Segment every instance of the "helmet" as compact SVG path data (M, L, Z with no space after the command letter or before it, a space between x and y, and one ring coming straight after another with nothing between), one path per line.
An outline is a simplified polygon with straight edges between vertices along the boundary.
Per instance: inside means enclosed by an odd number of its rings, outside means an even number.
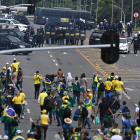
M49 20L47 17L46 20Z
M130 23L127 24L130 25Z
M69 24L71 25L73 23L70 22Z
M132 23L132 21L129 22Z
M106 21L106 19L103 20Z
M122 23L122 21L119 22Z
M137 33L140 34L140 31Z
M103 22L100 22L100 24L103 24Z
M82 18L80 18L80 21L82 21Z
M123 33L125 33L125 30L123 30Z
M40 30L41 29L44 27L40 26Z
M135 34L135 37L137 37L137 34Z

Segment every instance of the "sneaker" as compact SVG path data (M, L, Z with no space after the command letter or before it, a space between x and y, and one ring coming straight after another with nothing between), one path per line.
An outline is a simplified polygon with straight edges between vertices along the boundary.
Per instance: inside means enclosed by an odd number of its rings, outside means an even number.
M91 129L91 127L86 128L89 129Z
M59 123L57 126L61 126Z

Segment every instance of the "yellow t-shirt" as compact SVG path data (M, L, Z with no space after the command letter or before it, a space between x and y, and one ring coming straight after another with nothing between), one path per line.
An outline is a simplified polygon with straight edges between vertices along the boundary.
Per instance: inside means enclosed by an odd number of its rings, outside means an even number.
M105 84L106 90L111 90L112 84L112 82L110 81L106 81Z
M92 103L93 95L92 93L89 93L88 98L89 96L89 101L91 101Z
M18 70L18 64L19 66L20 62L15 62L17 63L13 63L11 64L12 68L12 73L13 71L13 70L15 67L17 72Z
M45 92L42 92L42 94L41 92L39 96L40 100L40 105L42 106L44 103L44 98L48 96L49 95Z
M118 129L112 129L112 132L116 132L114 131L118 130L119 133L117 134L120 135L121 131L122 130Z
M24 93L20 93L20 95L22 98L22 104L25 104L26 95Z
M64 103L65 99L66 98L70 99L69 98L68 94L67 96L63 96L62 99Z
M44 114L43 114L39 117L41 121L41 124L48 125L48 115Z
M113 80L112 83L113 90L115 90L115 85L118 80Z
M116 86L115 90L118 91L122 91L123 88L121 87L125 84L121 81L117 81L115 85Z
M15 96L12 101L15 103L13 104L20 104L21 106L22 97L20 96Z
M34 75L33 81L34 79L34 84L40 84L40 82L41 76L37 75Z
M31 138L26 139L29 140L35 140L37 139Z

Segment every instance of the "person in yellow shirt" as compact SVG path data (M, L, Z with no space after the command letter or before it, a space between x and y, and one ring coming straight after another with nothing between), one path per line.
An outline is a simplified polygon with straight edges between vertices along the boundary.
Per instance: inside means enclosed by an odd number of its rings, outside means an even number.
M115 132L117 129L119 133L117 134L120 135L121 131L118 127L118 124L116 122L113 127L112 132Z
M67 91L64 91L62 99L63 101L64 102L66 98L69 99L69 96L67 95Z
M105 90L106 88L105 93L109 93L112 88L112 82L110 81L110 77L108 77L107 80L104 85L105 85Z
M115 85L118 80L118 76L116 75L114 80L112 82L112 87L113 93L116 97Z
M120 103L122 96L122 90L124 90L126 94L127 92L124 87L124 83L121 81L121 77L119 77L118 80L115 85L116 95L118 102Z
M20 116L22 108L21 106L22 100L22 96L21 98L20 93L15 94L17 95L12 99L12 101L14 104L14 109L18 117L18 121L20 124Z
M36 71L36 74L34 76L33 80L34 80L35 94L35 99L38 99L40 87L40 80L42 79L42 75L38 73L40 72L38 71Z
M37 125L39 120L40 121L41 119L41 124L40 124L42 136L42 140L45 140L46 138L46 133L48 128L48 124L50 121L48 115L47 116L47 111L44 109L42 112L42 114L37 121L36 123Z
M26 140L36 140L34 137L34 132L32 132L29 134L29 138Z
M94 94L90 93L90 89L87 89L87 93L86 94L88 98L89 96L89 101L92 102L93 96L93 95Z
M24 119L24 115L25 103L26 96L25 93L24 94L22 90L20 90L20 95L22 98L22 104L21 105L22 107L21 116L22 114L21 118Z
M40 105L41 112L44 108L43 109L44 102L45 97L49 96L48 95L46 92L46 88L44 88L42 92L42 94L41 92L38 98L38 108Z
M12 69L12 73L14 68L16 68L16 71L18 71L18 67L20 63L20 60L18 58L19 62L16 62L16 58L14 58L13 62L10 66Z

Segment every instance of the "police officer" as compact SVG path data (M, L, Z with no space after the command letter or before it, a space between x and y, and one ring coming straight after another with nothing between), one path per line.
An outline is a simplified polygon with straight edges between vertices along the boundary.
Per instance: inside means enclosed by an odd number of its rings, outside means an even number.
M104 19L103 25L105 28L106 25L106 21L107 23L106 19Z
M117 28L118 28L116 24L114 22L113 27L113 31L117 33Z
M42 26L40 26L41 33L40 31L41 38L41 42L43 48L44 40L44 31Z
M123 27L122 22L121 20L119 24L118 22L118 33L121 34Z
M80 30L84 30L85 26L85 24L83 20L81 18L80 26Z
M140 48L140 32L138 32L138 48Z
M79 39L75 39L75 45L78 45L79 43ZM76 26L75 30L79 30Z
M109 26L107 20L106 23L104 27L106 28L104 29L108 31L109 30Z
M29 43L29 32L26 32L24 36L24 41L27 43Z
M100 30L104 30L103 22L100 22L99 28Z
M30 36L33 37L33 46L32 44L33 48L36 44L35 45L36 40L35 36L34 27L32 25L30 32Z
M132 23L132 21L130 21L130 36L132 36L132 28L134 27Z
M59 43L60 45L64 45L64 35L63 31L62 27L59 27ZM63 33L63 36L60 35L62 35Z
M41 44L42 35L38 32L37 31L36 39L36 43L39 48Z
M112 30L113 27L111 23L109 25L108 23L109 29L110 30Z
M50 23L48 18L46 18L45 29L45 30L49 28L50 28ZM46 44L49 44L49 39L50 38L46 37Z
M69 26L68 28L71 29L73 28L72 23L70 21Z
M130 28L130 23L127 24L127 29L128 37L130 37L131 27Z
M80 24L82 19L80 17L79 19L76 23L76 25L80 30Z
M29 33L30 32L28 27L25 32Z
M133 47L134 47L134 54L137 54L138 44L139 43L139 40L136 33L131 43L131 45L133 43ZM133 43L134 42L134 43Z
M121 34L121 37L125 37L125 31L123 30Z
M73 15L72 17L71 21L72 25L73 29L74 27L74 25L75 21Z

